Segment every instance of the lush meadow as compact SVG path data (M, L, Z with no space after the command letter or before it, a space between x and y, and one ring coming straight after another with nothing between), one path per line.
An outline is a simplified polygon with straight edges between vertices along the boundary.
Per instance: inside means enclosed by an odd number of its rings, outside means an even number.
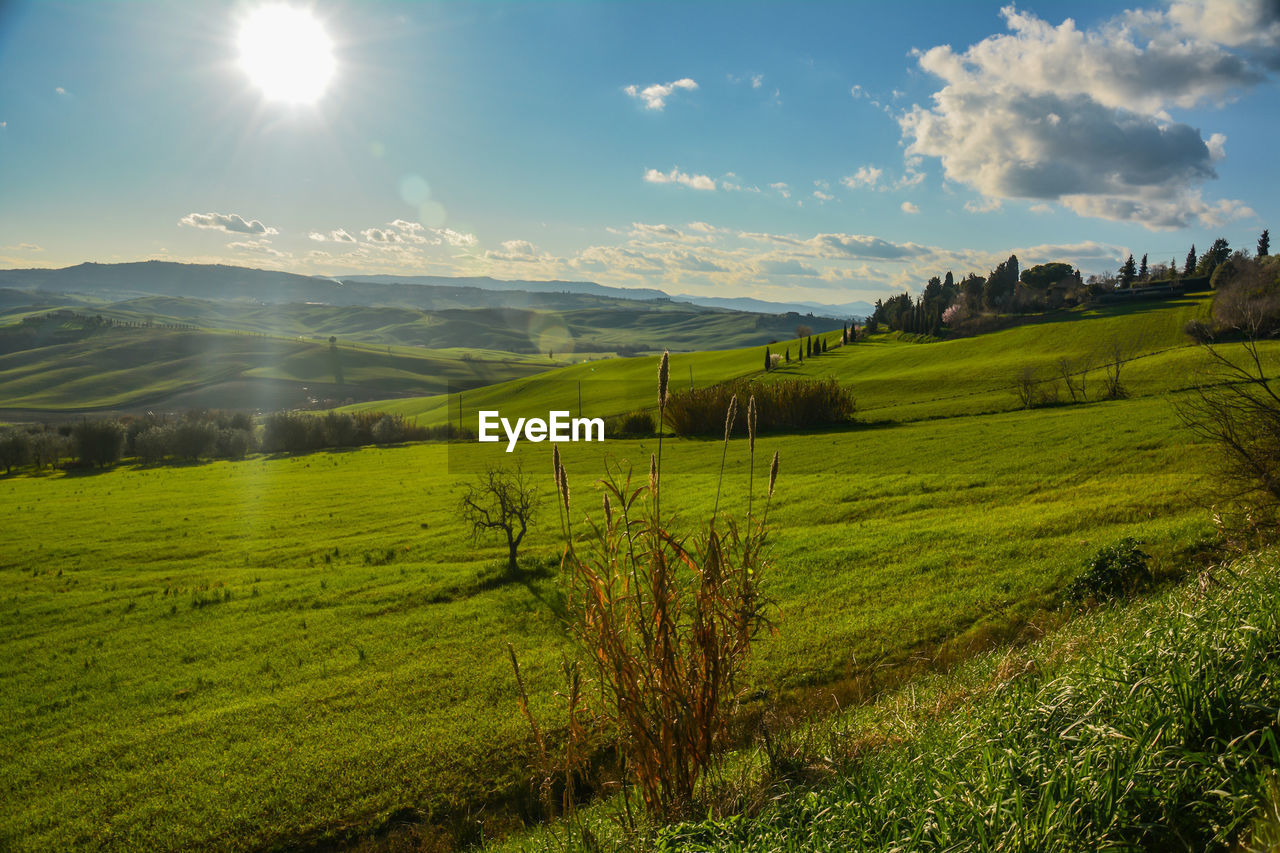
M491 461L520 462L551 485L549 447L524 443L509 457L493 445L419 445L154 469L124 467L98 474L21 475L0 480L7 534L0 555L0 677L4 682L2 840L29 850L101 845L122 850L202 846L245 849L364 834L391 821L424 820L463 840L511 828L517 813L534 813L525 782L529 743L505 652L507 641L519 648L537 714L551 720L562 636L558 621L557 547L550 499L524 550L529 577L517 583L503 580L499 542L472 542L457 516L458 486ZM1152 397L762 439L764 451L782 451L767 590L776 602L778 633L760 644L751 678L776 701L803 703L817 685L853 697L868 687L868 674L979 650L1055 604L1055 592L1099 546L1129 535L1142 538L1161 566L1211 533L1206 491L1196 487L1208 450L1193 444L1164 398ZM679 440L666 444L664 508L690 518L710 511L722 446L714 441ZM642 473L655 443L651 440L571 445L564 450L577 518L599 511L595 486L608 457L633 460ZM740 513L745 502L745 441L730 446L723 508Z
M1108 364L1120 363L1119 381L1128 396L1159 395L1189 385L1203 357L1183 333L1186 322L1208 316L1210 300L1207 295L1193 295L1177 300L1106 306L1058 312L1017 327L975 337L918 344L885 333L848 346L839 346L840 331L823 335L830 348L824 355L799 361L800 341L793 340L771 345L771 352L790 352L792 360L765 372L763 347L671 355L672 391L744 377L764 381L798 378L834 378L853 392L861 420L897 422L1013 410L1022 406L1013 389L1029 372L1038 393L1055 395L1061 404L1073 401L1062 372L1080 391L1080 399L1102 399ZM385 409L430 423L452 420L474 429L480 409L496 409L522 416L544 416L552 408L605 416L653 406L653 358L631 358L581 364L458 394L356 405L355 409Z

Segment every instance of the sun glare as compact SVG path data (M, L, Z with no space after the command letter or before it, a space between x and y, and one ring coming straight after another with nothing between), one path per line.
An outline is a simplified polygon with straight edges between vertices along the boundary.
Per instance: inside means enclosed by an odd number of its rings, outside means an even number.
M308 11L283 5L271 5L258 8L244 21L239 34L240 64L252 81L268 99L297 104L313 103L322 95L333 77L336 65L330 40L319 21Z

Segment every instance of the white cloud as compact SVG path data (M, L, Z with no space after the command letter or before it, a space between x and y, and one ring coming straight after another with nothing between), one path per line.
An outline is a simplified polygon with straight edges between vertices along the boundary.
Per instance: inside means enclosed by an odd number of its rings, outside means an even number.
M60 96L66 96L68 93L66 89L61 86L57 86L59 87L55 87L55 93Z
M1002 11L1010 33L990 36L961 54L944 45L918 54L919 65L945 82L928 108L914 106L899 118L908 156L938 157L948 180L966 184L991 199L1021 198L1060 203L1082 215L1138 221L1150 228L1172 228L1247 215L1241 201L1204 203L1196 186L1216 176L1212 164L1223 157L1225 138L1216 133L1205 143L1198 130L1170 119L1168 108L1221 103L1264 78L1261 70L1207 38L1176 31L1169 13L1132 13L1083 32L1069 19L1057 27L1010 6ZM1136 40L1140 30L1149 38L1145 44Z
M903 201L900 207L903 213L912 214L918 214L920 211L919 207L909 201Z
M866 166L860 166L853 174L841 178L841 183L850 189L867 188L875 188L883 172L882 169Z
M308 234L309 239L319 242L324 242L328 241L337 242L353 243L357 242L356 238L343 229L335 229L327 233L313 231Z
M385 229L377 228L369 228L360 232L362 237L368 242L376 245L395 244L402 244L411 242L397 230L390 228Z
M453 247L468 247L476 245L478 240L474 234L466 232L459 232L446 228L432 229L444 242Z
M667 98L679 89L692 91L698 89L698 84L690 78L684 78L665 84L653 84L642 89L635 85L629 85L624 88L624 92L630 96L644 102L646 109L661 111L665 108Z
M763 85L764 74L754 74L750 76L752 88L759 89Z
M276 228L264 225L260 220L246 220L238 214L226 214L210 213L204 214L192 213L183 217L178 221L179 225L219 231L226 233L253 235L274 235L279 233Z
M41 246L27 242L23 242L15 245L7 245L0 248L8 251L31 252L43 252L44 250Z
M644 175L644 181L652 183L678 183L694 189L711 191L716 189L716 184L714 180L705 175L692 175L678 171L678 167L674 167L670 172L664 173L654 169L648 169Z
M788 184L784 182L769 183L770 188L776 191L785 199L790 198L791 194L790 189Z
M824 202L833 200L836 197L819 189L815 189L812 196Z
M267 240L253 240L227 243L227 247L246 254L254 254L274 258L288 258L293 256L289 253L274 249Z

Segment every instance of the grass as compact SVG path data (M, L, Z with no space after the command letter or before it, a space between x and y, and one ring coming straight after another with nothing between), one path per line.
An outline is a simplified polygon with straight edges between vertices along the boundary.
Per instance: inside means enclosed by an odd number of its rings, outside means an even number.
M1182 333L1186 321L1208 315L1209 299L1203 294L1178 300L1058 312L1020 326L987 335L926 344L908 343L889 335L874 336L868 341L836 348L800 364L798 342L788 340L770 347L775 352L791 349L794 361L766 374L762 369L763 347L672 355L672 391L743 377L768 380L832 377L850 388L858 404L860 420L900 422L1011 410L1020 406L1012 390L1023 369L1033 368L1041 380L1050 381L1059 359L1066 358L1077 373L1086 371L1086 394L1093 400L1101 395L1105 362L1117 344L1125 360L1120 379L1131 396L1155 396L1185 386L1202 356ZM553 407L578 412L580 391L583 412L606 416L652 407L652 358L636 358L573 366L461 394L461 419L474 427L478 410L496 408L519 415L543 415ZM362 405L366 408L384 407L427 422L459 419L459 396L455 394ZM839 332L824 335L830 344L839 343ZM1060 397L1069 400L1064 386Z
M562 637L555 614L558 585L547 577L500 585L501 544L472 545L456 516L457 482L493 455L480 445L420 446L149 470L123 468L97 475L16 476L0 480L8 533L0 567L0 679L5 685L0 774L5 780L0 838L19 848L269 847L366 833L405 811L464 839L514 826L504 807L531 813L524 780L529 748L504 650L508 640L518 646L537 715L552 716ZM1158 556L1192 546L1208 533L1207 514L1187 485L1205 453L1180 431L1166 402L1139 400L761 440L782 454L770 590L779 605L780 634L760 646L750 675L757 683L798 696L818 685L837 692L867 672L939 651L981 649L1039 611L1089 552L1126 534L1141 537ZM694 516L709 511L721 446L716 442L682 441L669 445L665 508ZM646 461L652 441L568 446L564 457L578 506L589 506L604 452ZM555 560L554 523L545 521L528 542L529 557ZM545 447L525 444L516 454L533 471L550 470ZM745 479L744 454L731 444L726 477Z
M806 757L821 767L822 782L774 791L774 803L754 815L713 819L663 831L657 849L700 851L847 850L1272 849L1277 837L1276 780L1280 765L1276 680L1280 675L1280 561L1275 551L1220 572L1210 585L1189 584L1155 600L1094 613L1024 651L985 656L950 676L927 679L864 710L827 721L790 759Z
M556 719L563 634L549 447L523 442L510 457L485 444L419 445L164 468L0 478L6 532L0 562L0 848L271 848L344 843L408 822L444 845L510 832L539 811L527 781L532 749L505 651L515 644L537 718ZM1180 321L1205 307L1194 300L1161 308L1130 306L979 338L934 344L860 343L773 375L847 376L880 424L760 438L760 457L781 451L782 470L773 504L769 583L780 632L756 647L748 677L779 708L827 708L861 701L906 673L971 656L1017 634L1058 603L1058 592L1097 548L1132 535L1154 559L1157 576L1169 576L1210 539L1210 451L1180 426L1166 395L1188 381L1195 351L1177 344ZM524 544L526 579L504 583L504 544L489 539L473 544L456 511L464 480L496 458L545 475L544 516ZM1128 399L1021 411L1009 389L1013 367L1101 349L1129 325L1149 344L1124 374L1134 392ZM655 358L573 365L556 374L464 393L464 406L576 408L577 379L595 382L601 398L621 412L653 400ZM663 511L697 519L711 511L722 448L716 441L679 440L665 446ZM599 513L595 482L608 458L633 459L642 478L657 442L651 439L561 446L577 512ZM761 350L673 355L672 386L751 374ZM724 508L737 513L747 479L745 442L732 442L727 457ZM400 402L424 415L445 400ZM898 377L876 391L881 373Z
M73 411L158 405L184 399L183 405L242 407L251 401L268 410L279 392L272 391L270 380L323 387L325 393L342 398L422 393L489 384L518 376L529 376L553 366L550 360L493 351L427 350L342 343L336 361L327 342L203 331L175 331L156 328L67 329L66 337L52 338L31 346L5 342L20 330L12 326L0 329L0 408L52 411Z

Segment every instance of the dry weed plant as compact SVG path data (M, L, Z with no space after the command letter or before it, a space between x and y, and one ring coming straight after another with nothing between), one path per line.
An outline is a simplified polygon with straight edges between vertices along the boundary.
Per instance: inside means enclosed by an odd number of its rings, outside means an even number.
M553 774L563 777L563 809L572 810L574 781L581 778L592 732L606 732L616 750L627 819L635 827L630 792L637 791L649 817L666 820L686 815L719 752L727 745L731 718L745 692L744 678L753 640L770 625L766 615L768 603L761 591L769 507L778 475L779 455L773 454L763 512L754 516L754 456L757 412L754 398L746 406L751 471L746 518L740 521L719 508L728 445L739 405L734 397L725 416L725 442L714 508L705 518L683 525L661 513L663 436L651 458L647 482L634 484L631 468L613 464L599 483L603 492L598 515L574 522L566 472L557 449L552 454L564 543L563 570L568 602L567 629L581 660L563 664L568 690L562 695L569 714L562 755L553 759L542 732L530 712L514 651L510 652L520 688L520 704L537 741L544 798L551 799ZM659 424L668 399L669 355L663 354L658 371Z

